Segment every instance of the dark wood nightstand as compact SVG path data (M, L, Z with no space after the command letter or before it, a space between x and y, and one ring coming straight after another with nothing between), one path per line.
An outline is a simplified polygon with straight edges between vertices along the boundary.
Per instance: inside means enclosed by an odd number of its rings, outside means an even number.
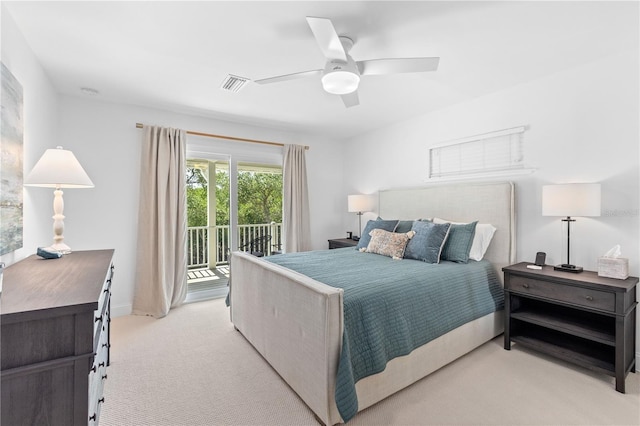
M348 247L355 247L358 243L359 242L351 239L346 238L344 239L329 239L328 241L329 245L329 249L334 249Z
M520 263L503 268L505 285L505 320L504 347L509 351L513 342L616 378L616 390L624 394L626 374L636 371L635 349L636 331L636 291L637 277L630 277L624 280L599 277L596 272L586 271L579 273L555 271L552 266L545 266L540 270L526 268L529 263Z

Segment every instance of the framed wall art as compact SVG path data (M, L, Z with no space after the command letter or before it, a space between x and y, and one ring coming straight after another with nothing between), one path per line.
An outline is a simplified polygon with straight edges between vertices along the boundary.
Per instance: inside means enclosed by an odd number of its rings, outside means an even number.
M0 255L7 254L23 247L23 90L21 85L4 64L0 63L1 83L1 118L0 127L1 131L0 152Z

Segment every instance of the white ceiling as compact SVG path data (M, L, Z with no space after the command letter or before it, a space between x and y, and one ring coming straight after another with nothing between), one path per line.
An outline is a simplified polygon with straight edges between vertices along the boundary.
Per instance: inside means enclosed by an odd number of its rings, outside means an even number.
M2 1L57 89L62 94L82 97L81 87L91 87L101 92L96 99L172 110L179 112L345 138L415 116L630 49L638 49L638 2L593 2L378 1L214 2L22 2ZM364 77L359 88L360 105L346 110L339 96L324 93L318 77L261 86L251 82L237 94L224 91L219 86L228 73L254 79L322 68L325 61L305 20L305 15L331 18L338 33L356 40L351 53L355 60L391 57L440 56L438 72Z

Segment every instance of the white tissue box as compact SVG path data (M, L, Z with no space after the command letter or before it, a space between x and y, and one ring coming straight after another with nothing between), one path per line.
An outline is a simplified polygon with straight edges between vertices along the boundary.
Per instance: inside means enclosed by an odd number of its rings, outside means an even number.
M613 258L599 257L598 260L598 276L619 279L624 279L628 278L629 274L629 258Z

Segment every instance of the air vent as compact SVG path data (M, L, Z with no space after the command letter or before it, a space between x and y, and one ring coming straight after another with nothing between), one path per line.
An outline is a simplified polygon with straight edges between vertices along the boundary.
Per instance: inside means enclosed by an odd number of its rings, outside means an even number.
M232 92L237 92L241 90L250 79L229 74L222 82L221 89Z

